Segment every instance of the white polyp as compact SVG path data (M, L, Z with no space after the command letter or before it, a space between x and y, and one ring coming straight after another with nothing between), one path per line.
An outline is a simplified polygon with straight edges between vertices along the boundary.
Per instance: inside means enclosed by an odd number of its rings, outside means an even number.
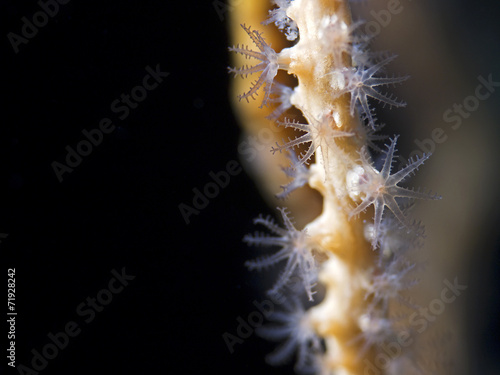
M345 74L340 70L334 70L329 74L331 75L330 84L332 88L336 90L343 91L346 87L347 84Z
M337 14L333 14L332 16L326 16L321 19L318 34L320 41L328 47L331 47L333 53L335 47L342 46L343 43L348 44L350 39L349 34L349 29L346 23L340 20Z
M357 201L361 199L360 195L362 192L361 181L363 181L362 176L366 173L362 166L356 165L355 167L349 170L346 174L346 186L349 196L352 200Z
M334 120L337 125L338 128L341 128L342 126L342 124L340 114L338 111L334 111L332 115L332 116Z
M367 241L371 243L375 238L375 229L374 224L370 223L366 223L364 227L364 236Z
M358 320L358 324L360 328L363 332L367 331L370 327L371 323L371 320L368 314L364 314L360 316Z
M387 319L378 317L374 317L369 314L364 314L359 317L358 322L360 329L364 332L370 335L372 339L382 338L391 332L391 322Z

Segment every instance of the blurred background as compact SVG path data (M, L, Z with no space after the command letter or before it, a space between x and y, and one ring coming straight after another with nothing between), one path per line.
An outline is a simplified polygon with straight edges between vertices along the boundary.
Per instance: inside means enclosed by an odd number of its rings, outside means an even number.
M241 160L237 150L241 134L229 101L227 22L232 9L247 0L161 3L157 1L73 1L43 9L38 1L1 1L0 7L3 100L0 104L4 115L0 132L0 187L2 194L0 261L7 294L7 268L16 268L16 363L31 367L34 350L42 351L49 341L48 334L62 331L68 322L75 321L82 330L40 373L58 374L179 372L187 374L256 373L291 373L291 366L270 368L263 358L276 346L257 337L253 332L232 346L232 353L223 337L238 336L237 328L256 308L254 303L264 300L260 278L242 265L255 254L240 241L245 234L253 231L252 219L260 213L273 214L246 173L240 170ZM393 91L408 103L407 108L385 111L380 115L386 134L400 134L399 152L406 157L442 129L431 160L422 168L414 185L431 188L444 196L443 201L420 204L417 214L428 227L431 261L441 272L436 281L457 278L469 286L460 305L450 311L464 325L459 328L465 363L459 374L499 374L500 305L498 299L500 256L498 193L499 86L484 100L466 99L475 95L481 77L500 83L498 5L493 0L463 1L399 0L404 10L393 17L374 41L374 49L392 51L400 56L388 69L397 74L409 74L413 78ZM108 287L113 271L124 268L135 278L87 324L76 308ZM69 147L73 149L106 117L116 127L59 181L53 162L65 163ZM212 176L229 167L234 175L206 202L196 200L196 189L203 191L213 180ZM388 8L387 1L373 0L355 4L354 16L373 21L375 12ZM153 90L140 90L149 68L169 73ZM456 114L454 104L472 107L455 127L443 118L445 112ZM127 104L127 96L145 92L147 96ZM1 373L16 373L3 358ZM23 25L30 21L40 24L36 32ZM7 327L4 323L3 349L7 349Z

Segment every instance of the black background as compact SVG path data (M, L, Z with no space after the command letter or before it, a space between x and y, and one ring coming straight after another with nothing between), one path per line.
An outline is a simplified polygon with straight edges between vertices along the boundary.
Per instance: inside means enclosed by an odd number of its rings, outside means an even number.
M219 17L212 2L106 1L70 1L16 54L6 36L10 32L20 33L23 15L30 19L39 8L35 1L0 1L0 23L2 68L2 124L0 128L0 232L9 234L0 244L1 273L11 267L16 269L16 304L17 312L16 363L30 366L32 348L40 351L49 341L46 334L60 332L69 321L76 321L82 330L41 373L46 374L138 374L161 373L206 374L236 373L243 374L288 372L291 368L272 369L265 364L264 357L274 346L252 335L230 355L222 337L224 332L235 334L238 316L246 318L259 298L257 280L242 265L252 254L240 241L244 234L252 230L251 219L261 212L270 213L249 177L243 172L232 178L230 184L186 225L178 209L180 203L192 204L193 188L202 188L210 180L209 171L222 171L230 160L238 160L237 148L239 131L228 102L227 47L226 22ZM65 161L67 144L74 147L83 139L82 129L94 129L102 118L110 117L117 128L76 167L59 182L50 164ZM156 67L171 74L122 122L110 108L110 103L142 82L147 66ZM123 269L136 278L88 324L76 312L77 306L106 287L113 271ZM459 18L480 20L482 24L497 23L486 0L483 7L466 8L465 1L453 3ZM7 366L3 353L0 373L18 373ZM495 340L489 340L490 359L495 352ZM488 327L498 338L498 322ZM2 335L3 349L8 339Z

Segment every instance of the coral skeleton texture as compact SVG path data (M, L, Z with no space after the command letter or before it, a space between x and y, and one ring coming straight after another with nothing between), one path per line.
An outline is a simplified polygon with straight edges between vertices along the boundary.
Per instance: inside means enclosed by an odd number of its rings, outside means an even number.
M260 216L253 222L267 231L244 236L244 241L250 245L264 248L256 258L245 263L249 269L261 272L277 271L276 281L267 293L287 299L283 309L270 318L273 323L258 330L261 336L282 343L268 358L269 364L278 365L295 356L297 373L336 374L422 374L428 371L421 362L418 344L400 348L398 355L384 357L387 361L381 362L382 348L409 338L412 333L404 318L417 308L407 293L418 281L417 265L410 254L420 247L424 236L422 224L410 216L414 199L441 199L437 195L402 186L429 158L430 154L410 161L400 171L393 168L397 136L378 134L382 127L377 118L374 103L396 107L406 105L379 88L403 82L409 77L390 76L384 71L396 56L370 51L370 35L362 34L361 21L353 22L349 2L340 0L275 0L274 4L248 1L240 6L248 19L234 33L238 44L228 49L234 53L236 67L230 67L228 71L236 76L235 91L246 107L235 103L240 121L248 123L254 134L263 123L276 128L275 133L283 136L270 145L254 164L255 173L269 177L265 183L274 188L282 204L278 208L282 225L267 217ZM291 214L284 206L292 206L291 211L300 213L298 200L307 205L309 192L298 196L307 186L322 195L322 207L312 220L300 218L300 225L293 223ZM276 32L267 33L261 30L278 30L294 45L280 49ZM295 77L298 83L292 86L280 79L279 69ZM281 165L280 177L266 169L266 165ZM293 110L299 110L305 121L286 117ZM269 7L268 19L257 20L265 6ZM383 162L379 168L375 166L378 153ZM292 288L290 284L298 279L301 288ZM325 290L318 294L318 283Z

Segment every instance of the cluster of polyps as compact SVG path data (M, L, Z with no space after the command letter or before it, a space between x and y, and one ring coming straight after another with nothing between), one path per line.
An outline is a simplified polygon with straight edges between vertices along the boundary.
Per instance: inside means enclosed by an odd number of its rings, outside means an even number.
M297 353L296 371L300 372L354 374L365 373L363 357L375 358L382 344L395 339L404 328L400 318L394 318L394 304L401 302L410 309L416 307L403 293L416 283L410 275L416 266L406 257L420 242L414 239L423 234L422 226L409 218L408 210L413 199L439 199L439 197L399 186L401 182L411 175L428 159L429 155L410 161L406 167L397 172L391 171L397 137L391 138L382 151L375 143L387 137L375 134L380 128L371 99L396 108L405 104L380 91L380 87L402 82L408 77L388 77L380 73L395 57L369 51L370 37L359 32L361 22L352 23L348 3L340 0L275 0L276 7L264 23L274 23L291 40L299 39L295 45L277 52L267 43L262 33L245 25L241 25L258 50L240 44L229 49L257 63L228 70L238 76L259 75L238 99L253 100L262 88L263 98L260 107L276 105L268 119L277 119L292 106L299 108L308 124L286 119L277 124L301 132L295 139L275 145L270 151L288 153L291 165L283 170L292 180L278 196L284 198L306 184L323 194L323 210L320 216L300 230L295 227L288 212L280 207L284 228L269 218L258 217L254 222L267 228L272 234L256 233L243 238L249 245L278 247L277 252L246 262L249 268L258 270L285 264L269 293L286 296L288 300L285 311L277 313L273 320L279 324L261 329L263 337L285 341L269 358L271 363L278 364ZM292 88L275 81L280 68L296 76L299 84ZM316 284L319 280L325 287L324 300L307 310L302 300L314 301ZM383 153L383 164L380 169L375 167L368 147ZM417 356L407 350L403 355L405 363L412 364ZM291 288L291 280L301 280L303 288ZM366 217L365 211L373 205L373 221ZM382 370L389 374L396 365L388 363ZM306 151L297 155L296 150L299 145L308 145Z

